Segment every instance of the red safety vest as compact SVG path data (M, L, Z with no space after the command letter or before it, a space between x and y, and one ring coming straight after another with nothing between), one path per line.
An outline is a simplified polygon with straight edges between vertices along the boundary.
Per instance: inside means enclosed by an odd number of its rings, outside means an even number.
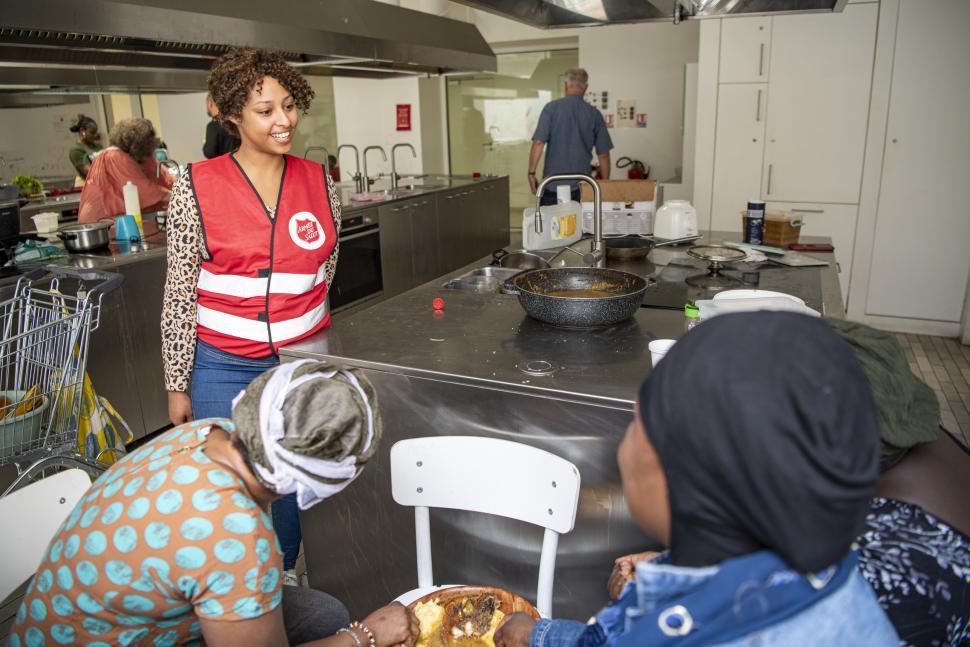
M258 194L241 167L230 154L219 157L190 165L189 170L202 224L203 240L210 260L203 260L198 282L197 333L199 339L231 354L256 358L278 353L279 347L306 337L328 326L330 321L326 300L325 263L337 248L337 234L322 165L285 155L283 177L275 218L271 218Z

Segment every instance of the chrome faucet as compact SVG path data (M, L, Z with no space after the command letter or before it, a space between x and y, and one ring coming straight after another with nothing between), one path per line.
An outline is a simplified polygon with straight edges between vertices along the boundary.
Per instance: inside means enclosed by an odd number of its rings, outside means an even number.
M336 156L337 154L338 165L341 150L345 148L349 148L353 150L355 154L355 173L352 177L355 183L355 189L357 193L363 193L365 190L363 186L362 176L360 170L360 155L359 150L355 145L349 144L338 145Z
M417 156L414 147L408 143L399 143L392 146L391 159L391 175L392 189L397 189L400 177L396 172L395 155L396 148L407 147L412 153L412 155L416 160Z
M365 191L369 191L373 180L369 177L367 167L367 153L371 150L377 150L381 152L383 160L386 162L388 158L383 148L375 145L376 146L371 146L365 147L362 154L363 162L363 183Z
M304 155L304 159L308 159L311 152L318 151L323 151L325 154L325 158L324 165L327 175L331 174L330 173L330 164L329 160L330 156L329 152L327 148L323 146L311 146L306 148Z
M605 267L605 249L602 234L602 209L601 190L596 180L587 174L557 174L545 177L538 185L536 193L535 220L534 226L536 233L542 233L542 218L540 208L540 201L546 186L553 181L569 180L582 181L586 182L592 187L594 195L594 206L593 219L594 235L592 248L589 254L584 256L584 262L594 267ZM581 226L582 222L576 225Z

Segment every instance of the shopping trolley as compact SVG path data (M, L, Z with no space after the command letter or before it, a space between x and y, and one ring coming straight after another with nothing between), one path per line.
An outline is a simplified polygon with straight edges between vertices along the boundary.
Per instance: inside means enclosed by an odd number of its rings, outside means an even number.
M122 275L94 270L49 266L34 271L19 279L13 297L0 303L0 449L0 466L14 464L19 474L3 495L46 474L67 468L78 467L95 477L106 469L102 453L90 458L77 443L90 334L99 327L102 301L105 294L118 287L125 280ZM64 278L79 281L73 295L61 293L60 284Z

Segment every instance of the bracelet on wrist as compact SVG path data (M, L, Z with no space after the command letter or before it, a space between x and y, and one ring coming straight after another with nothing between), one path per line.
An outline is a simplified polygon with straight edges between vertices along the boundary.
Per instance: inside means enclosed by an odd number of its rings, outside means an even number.
M350 629L346 628L342 628L337 631L338 634L343 633L347 633L353 640L355 644L355 647L362 647L362 644L355 632Z
M358 629L363 632L367 636L368 640L368 647L376 647L376 640L374 635L372 631L365 625L362 622L356 621L350 623L349 627L352 631L352 629Z
M530 176L534 176L537 174L534 172L528 172L528 175Z

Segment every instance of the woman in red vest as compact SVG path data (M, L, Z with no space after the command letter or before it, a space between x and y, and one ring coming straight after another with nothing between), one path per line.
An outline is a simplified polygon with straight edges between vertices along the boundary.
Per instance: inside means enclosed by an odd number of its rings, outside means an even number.
M163 358L170 420L177 425L193 419L230 416L233 399L257 376L279 363L278 349L326 328L331 323L326 299L337 261L340 204L332 181L321 165L288 155L299 118L309 107L314 94L307 81L276 52L240 48L227 53L212 66L208 83L221 125L242 141L237 151L191 165L173 187L168 228L168 267L162 317ZM284 553L284 578L287 584L296 583L295 564L302 538L296 501L291 495L273 503L273 522Z

